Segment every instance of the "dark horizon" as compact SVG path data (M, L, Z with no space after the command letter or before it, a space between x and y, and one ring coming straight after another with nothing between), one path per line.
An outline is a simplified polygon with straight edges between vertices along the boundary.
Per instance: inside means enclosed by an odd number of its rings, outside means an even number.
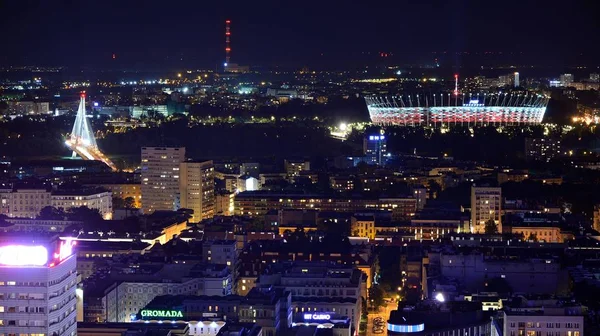
M470 3L466 1L425 1L417 4L381 1L370 6L350 3L309 1L283 5L275 1L252 2L230 1L217 3L191 2L181 5L152 1L117 1L83 2L68 0L48 2L39 1L0 2L0 10L5 14L0 26L4 33L4 51L0 56L0 66L27 65L113 68L141 68L180 67L216 68L222 65L224 58L224 21L232 19L231 62L251 66L326 67L343 68L377 61L381 52L390 54L384 62L411 64L433 64L435 59L450 67L473 66L488 63L516 63L552 66L597 66L600 48L593 40L600 32L594 17L600 6L590 2L565 3L552 1L543 5L533 1L507 1L500 3Z

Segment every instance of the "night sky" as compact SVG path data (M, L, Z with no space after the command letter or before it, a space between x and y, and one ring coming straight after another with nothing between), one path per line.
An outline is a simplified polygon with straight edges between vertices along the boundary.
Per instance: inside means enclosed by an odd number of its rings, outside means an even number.
M0 0L2 47L0 65L28 65L107 66L116 65L139 66L182 66L215 67L224 61L224 19L232 19L232 62L253 65L290 65L347 64L360 61L370 51L372 56L381 51L392 52L397 61L428 61L433 52L454 51L482 52L487 51L521 54L524 60L535 62L536 57L560 63L600 59L600 6L597 1L513 1L377 1L373 0L335 1L326 0L314 1L205 1L51 0ZM118 57L116 61L110 60L113 53Z

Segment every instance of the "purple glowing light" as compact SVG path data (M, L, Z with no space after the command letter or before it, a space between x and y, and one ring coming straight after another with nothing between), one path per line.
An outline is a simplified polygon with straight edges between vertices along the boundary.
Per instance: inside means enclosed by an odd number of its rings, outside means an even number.
M43 266L47 264L48 260L48 250L43 246L34 246L12 245L0 247L0 264L10 266Z

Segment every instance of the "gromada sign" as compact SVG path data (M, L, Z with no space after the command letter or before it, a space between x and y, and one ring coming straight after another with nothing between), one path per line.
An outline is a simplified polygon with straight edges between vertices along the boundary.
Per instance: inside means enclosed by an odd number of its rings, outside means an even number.
M183 316L182 311L172 310L142 310L141 313L142 318L158 317L159 318L183 318Z

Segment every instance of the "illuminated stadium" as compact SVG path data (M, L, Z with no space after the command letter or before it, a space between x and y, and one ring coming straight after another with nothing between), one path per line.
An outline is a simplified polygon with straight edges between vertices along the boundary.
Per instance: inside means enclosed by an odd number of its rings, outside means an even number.
M452 125L475 126L497 125L512 126L538 124L542 122L549 99L547 96L530 93L526 94L520 93L506 93L482 94L461 93L457 94L438 94L383 97L365 97L366 102L372 122L377 125L420 126L443 126Z

